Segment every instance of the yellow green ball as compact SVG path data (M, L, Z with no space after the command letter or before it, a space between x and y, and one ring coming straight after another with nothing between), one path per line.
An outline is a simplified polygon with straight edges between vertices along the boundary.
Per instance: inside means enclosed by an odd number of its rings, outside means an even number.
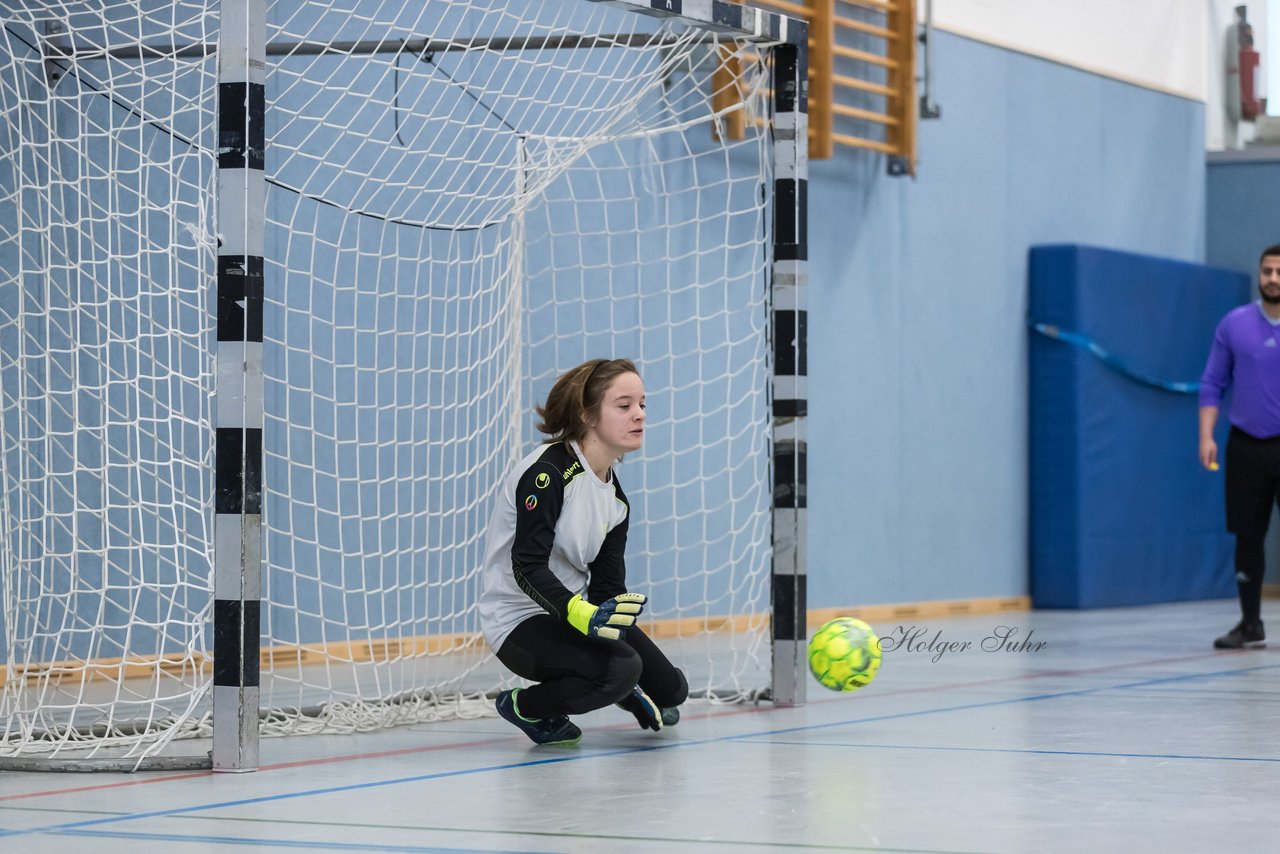
M879 640L873 629L863 621L849 617L838 617L822 625L810 639L808 647L808 661L811 672L821 685L835 691L854 691L871 682L880 667L882 656Z

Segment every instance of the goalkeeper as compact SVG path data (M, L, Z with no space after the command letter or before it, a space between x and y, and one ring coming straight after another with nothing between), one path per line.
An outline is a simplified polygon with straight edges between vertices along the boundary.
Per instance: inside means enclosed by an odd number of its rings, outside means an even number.
M595 359L582 364L558 378L539 412L539 430L551 437L514 467L504 480L488 529L479 611L483 634L498 658L513 673L537 684L500 693L496 703L499 714L540 744L575 744L583 733L568 717L616 704L631 712L642 727L656 731L679 720L677 707L688 697L686 677L635 624L647 597L627 591L624 559L630 508L616 474L616 462L642 445L645 419L644 387L633 363L624 359Z

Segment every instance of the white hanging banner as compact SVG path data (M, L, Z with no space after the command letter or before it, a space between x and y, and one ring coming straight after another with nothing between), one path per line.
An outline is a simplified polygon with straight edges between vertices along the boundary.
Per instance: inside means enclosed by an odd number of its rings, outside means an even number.
M1199 101L1206 100L1210 40L1208 36L1209 4L1203 0L980 0L933 0L933 24L940 30L1036 56L1134 84Z

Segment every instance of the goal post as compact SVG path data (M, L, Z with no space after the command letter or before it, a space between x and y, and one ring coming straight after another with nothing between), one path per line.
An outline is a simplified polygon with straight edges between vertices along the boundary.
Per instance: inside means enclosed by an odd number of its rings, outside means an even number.
M631 356L644 374L652 411L645 449L619 469L635 513L628 548L628 580L652 596L651 628L689 673L694 695L716 702L766 698L783 705L804 702L807 100L805 24L720 0L490 2L358 0L339 9L319 0L137 0L8 6L0 14L0 634L0 769L256 768L259 734L365 731L408 722L492 714L486 697L513 682L479 640L475 611L485 524L502 474L536 439L531 410L560 372L593 355Z

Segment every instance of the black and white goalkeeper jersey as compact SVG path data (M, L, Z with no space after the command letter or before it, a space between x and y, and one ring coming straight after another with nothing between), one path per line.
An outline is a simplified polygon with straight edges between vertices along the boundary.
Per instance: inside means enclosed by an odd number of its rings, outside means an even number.
M483 588L478 604L482 632L491 648L497 650L521 621L545 611L565 621L568 601L576 594L595 604L626 592L624 555L630 508L614 471L607 483L597 478L574 443L559 442L541 446L522 459L504 479L488 528L483 574Z

